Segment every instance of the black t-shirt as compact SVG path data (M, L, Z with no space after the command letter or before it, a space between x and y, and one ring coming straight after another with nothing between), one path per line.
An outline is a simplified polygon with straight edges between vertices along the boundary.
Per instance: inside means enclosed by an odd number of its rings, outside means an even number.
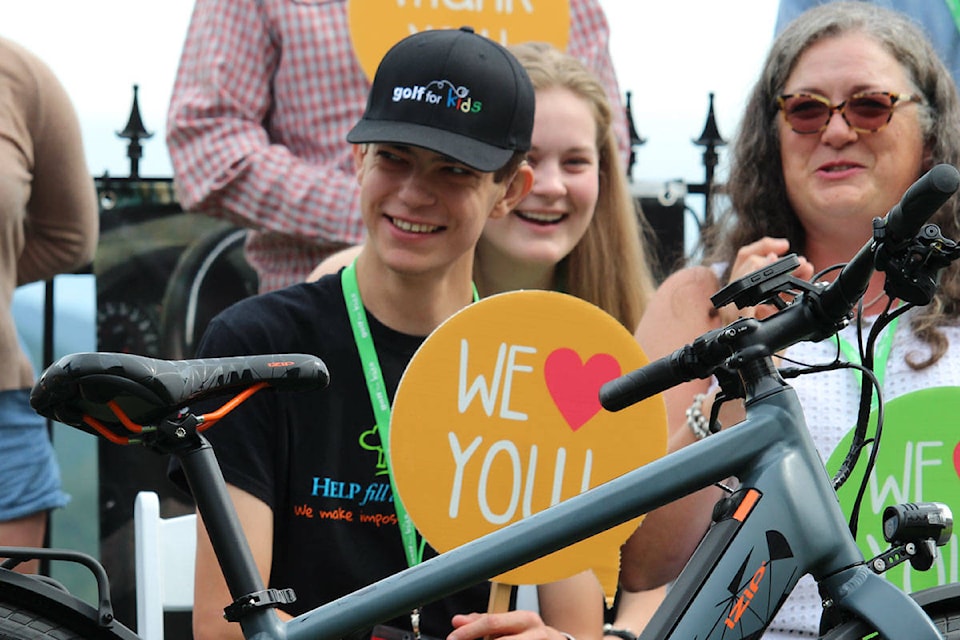
M346 310L339 275L242 300L212 320L199 346L197 357L279 353L307 353L319 357L329 369L330 383L326 389L313 392L260 391L204 433L213 447L227 482L265 501L274 512L274 545L270 588L294 588L298 601L283 608L296 615L407 568L384 453L377 435L370 399ZM389 395L392 400L404 369L424 338L394 332L368 313L367 317ZM449 633L452 614L486 610L489 587L485 583L421 608L421 631L440 639ZM389 623L409 630L409 615ZM425 557L435 555L429 547Z

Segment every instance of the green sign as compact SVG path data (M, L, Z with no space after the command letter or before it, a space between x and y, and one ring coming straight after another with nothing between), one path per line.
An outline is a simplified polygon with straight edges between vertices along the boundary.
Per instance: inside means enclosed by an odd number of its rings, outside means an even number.
M960 514L960 387L940 387L913 392L885 403L885 413L880 452L863 497L858 528L857 541L866 558L870 559L890 548L882 533L882 515L885 507L901 503L940 502L949 505L955 516ZM883 575L893 583L908 592L959 581L958 566L960 562L960 547L956 531L948 543L939 549L939 556L927 572L914 571L908 560ZM869 445L862 453L857 465L850 477L838 492L842 508L849 515L861 483L870 450ZM852 429L841 441L825 466L832 475L836 472L848 450L853 434ZM867 437L872 437L877 417L873 412Z

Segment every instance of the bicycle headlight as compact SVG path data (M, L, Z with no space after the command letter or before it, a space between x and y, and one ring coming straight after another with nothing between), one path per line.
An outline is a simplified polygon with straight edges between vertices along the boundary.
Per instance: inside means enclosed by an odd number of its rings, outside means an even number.
M886 507L882 516L884 538L891 544L914 542L925 539L931 539L935 541L937 546L942 546L948 542L953 532L953 518L951 509L945 504L932 502L900 504Z

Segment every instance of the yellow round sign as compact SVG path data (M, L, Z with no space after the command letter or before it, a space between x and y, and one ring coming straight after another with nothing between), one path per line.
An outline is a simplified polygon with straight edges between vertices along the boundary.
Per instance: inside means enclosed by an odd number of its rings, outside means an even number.
M545 291L519 291L489 297L469 306L436 329L415 354L401 380L393 405L389 439L390 462L397 492L419 532L441 553L579 494L665 454L667 436L665 406L659 395L615 414L603 410L598 399L600 385L648 362L633 336L613 318L596 307L573 296ZM544 584L592 568L610 598L616 592L620 546L639 523L638 518L495 578L504 584Z
M550 42L562 51L566 49L569 36L570 18L569 0L393 0L349 0L348 15L351 36L355 53L368 78L372 79L382 57L393 44L410 35L425 30L472 26L476 32L505 46L531 40Z

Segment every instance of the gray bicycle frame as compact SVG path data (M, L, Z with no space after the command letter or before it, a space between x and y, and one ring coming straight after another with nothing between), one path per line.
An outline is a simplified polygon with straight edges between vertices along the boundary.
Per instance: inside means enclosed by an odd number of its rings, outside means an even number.
M714 525L641 638L726 639L757 638L802 575L809 573L817 580L833 605L857 614L887 638L938 640L942 637L925 613L908 595L867 568L849 530L830 479L809 434L794 390L775 374L764 376L747 403L747 420L513 524L284 622L267 608L243 617L242 624L247 639L331 640L394 617L533 560L732 476L760 495L750 513ZM198 494L217 483L191 483L206 523L213 524L204 507L212 502L223 508L219 498L204 499Z

